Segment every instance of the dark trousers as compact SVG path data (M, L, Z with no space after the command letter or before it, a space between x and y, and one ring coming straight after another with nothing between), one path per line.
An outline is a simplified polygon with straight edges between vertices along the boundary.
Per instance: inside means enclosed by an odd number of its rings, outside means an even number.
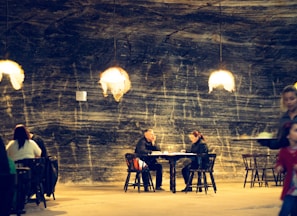
M286 195L284 198L283 203L281 209L279 213L279 216L289 216L287 215L293 216L297 216L297 198L296 196Z
M150 171L156 171L156 188L161 187L162 183L162 165L158 163L153 163L155 164L149 164L148 167ZM149 182L148 173L149 172L144 172L143 171L142 176L144 187L148 187Z
M186 165L184 168L183 166L182 173L184 180L185 184L187 184L189 180L190 174L190 169L195 169L198 167L196 166L191 165L193 164L190 164ZM201 172L198 172L198 183L200 186L201 182ZM192 182L192 178L189 183L191 186Z
M3 216L9 216L12 207L14 194L15 182L15 175L14 175L8 174L10 175L0 175L1 182L0 189L0 215Z

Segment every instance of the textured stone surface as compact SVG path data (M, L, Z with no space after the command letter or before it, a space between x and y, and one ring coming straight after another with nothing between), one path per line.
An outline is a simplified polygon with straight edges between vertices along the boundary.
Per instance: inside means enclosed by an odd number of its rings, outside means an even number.
M113 181L125 178L126 172L123 156L125 152L132 151L143 129L153 127L163 150L177 151L190 145L186 134L194 129L200 129L205 135L212 151L218 154L216 173L221 179L235 178L242 179L243 171L241 153L255 151L270 152L253 142L233 142L231 138L244 133L254 135L262 131L275 131L275 124L279 115L279 94L283 86L297 82L296 61L297 2L291 1L221 1L222 13L220 13L218 1L150 1L128 0L110 1L88 0L24 1L7 0L7 4L0 4L0 48L3 58L8 58L19 62L25 71L25 82L22 90L14 91L6 76L0 83L0 110L2 122L1 133L6 142L12 137L12 129L16 123L24 123L44 137L51 155L58 155L61 170L60 181ZM120 103L115 102L111 96L103 98L102 91L98 85L99 73L115 64L121 66L129 73L133 88L125 95ZM222 57L225 67L234 73L236 81L236 93L217 90L209 94L207 82L211 71L219 67L219 31L220 21L222 28ZM87 102L79 102L74 99L77 90L87 91Z

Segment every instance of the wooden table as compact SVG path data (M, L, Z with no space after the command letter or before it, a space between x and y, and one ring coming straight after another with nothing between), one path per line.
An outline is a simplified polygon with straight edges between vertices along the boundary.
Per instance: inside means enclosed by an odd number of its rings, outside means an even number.
M176 191L176 163L179 159L184 158L192 158L197 156L197 154L193 153L185 153L179 152L165 153L159 152L161 153L154 153L149 155L145 155L148 157L161 158L167 160L168 160L170 167L170 189L174 194Z

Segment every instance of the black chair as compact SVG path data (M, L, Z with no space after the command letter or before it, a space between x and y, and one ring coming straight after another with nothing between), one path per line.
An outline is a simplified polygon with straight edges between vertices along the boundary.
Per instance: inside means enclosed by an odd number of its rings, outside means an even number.
M245 171L244 188L246 184L246 183L250 183L250 187L254 187L255 183L257 183L260 187L264 184L267 188L268 184L268 181L270 181L267 176L267 171L272 171L272 177L273 175L272 181L276 182L277 180L276 179L277 177L274 172L273 166L269 165L270 155L264 154L243 154L242 156L244 165L245 167ZM248 180L249 172L250 174L250 180Z
M140 192L140 187L144 186L142 181L141 179L143 174L147 175L149 182L149 183L148 187L155 192L155 190L150 172L148 168L140 169L142 170L139 169L138 158L136 154L132 153L126 153L125 156L125 158L127 166L127 175L126 180L124 186L124 191L126 192L128 188L129 187L138 188L138 192ZM135 177L133 181L131 183L130 178L132 173L135 173Z
M264 177L265 177L267 182L274 182L276 187L277 186L280 184L281 184L281 174L276 173L275 170L275 166L277 159L277 154L268 155L270 154L267 155L267 160L266 167L264 171L265 171Z
M250 187L253 187L254 183L254 178L256 171L254 158L252 154L242 154L243 163L245 168L245 175L243 188L244 187L245 189L246 183L250 183ZM248 180L249 175L250 173L250 180Z
M0 173L0 215L3 216L9 216L13 207L13 201L15 192L16 184L16 175L14 174L8 174Z
M44 191L43 187L44 181L44 176L46 159L44 158L35 158L33 159L26 159L20 160L15 162L18 168L23 167L29 167L31 171L31 178L30 182L31 188L27 195L27 199L29 202L30 198L32 201L32 196L35 195L35 201L38 206L42 201L46 209L46 200L44 196Z
M273 181L275 182L275 186L282 186L285 176L285 172L277 173L275 171L275 165L277 161L278 155L279 154L271 154L273 155L268 155L268 156L267 171L271 170L272 176L273 178L268 179L268 181Z
M196 193L204 188L206 195L209 187L213 187L214 192L216 193L217 189L213 173L214 171L214 167L216 156L216 154L198 154L197 157L198 167L193 169L190 169L189 175L189 179L186 186L185 191L185 192L189 191L190 188L196 188ZM197 174L197 180L196 184L192 183L195 173ZM209 175L210 181L211 182L207 181L207 174Z

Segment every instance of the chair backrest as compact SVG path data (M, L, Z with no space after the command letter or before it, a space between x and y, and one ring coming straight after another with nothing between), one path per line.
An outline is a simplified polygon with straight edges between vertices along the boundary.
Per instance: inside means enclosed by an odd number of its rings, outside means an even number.
M137 171L141 170L139 168L139 164L137 158L138 160L137 155L138 154L132 153L126 153L125 156L126 163L128 168L128 171Z
M211 172L213 172L213 170L215 163L216 158L216 154L212 153L211 153L209 154L208 155L208 165L207 170Z
M242 154L242 157L244 165L246 170L254 169L255 167L255 163L254 158L252 154Z
M267 165L267 164L269 157L267 154L254 154L254 159L255 167L258 169L266 169Z
M19 160L15 162L17 167L29 167L31 171L31 180L35 182L36 181L37 183L41 181L44 177L45 168L46 158L35 158L31 159L31 158L29 159L25 159Z
M268 155L267 156L267 168L275 169L274 168L274 167L277 161L278 155L279 154L270 154Z
M197 154L196 158L197 158L196 160L198 164L198 169L200 170L204 170L208 172L213 172L213 168L215 163L216 155L217 154L209 153L200 153L202 154Z
M246 170L257 169L265 169L267 167L267 163L269 158L269 155L265 154L242 154L243 162Z

